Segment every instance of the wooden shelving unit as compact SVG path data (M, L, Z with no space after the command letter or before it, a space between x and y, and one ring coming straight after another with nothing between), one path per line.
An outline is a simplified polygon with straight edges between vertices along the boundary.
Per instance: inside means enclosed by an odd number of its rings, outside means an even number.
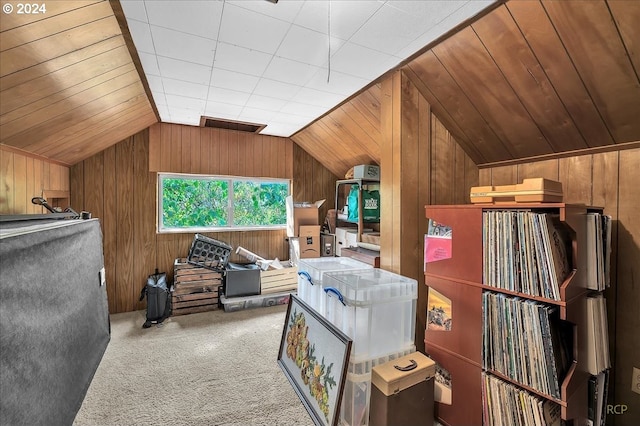
M515 203L508 204L425 206L426 218L448 226L452 229L450 258L427 263L425 267L425 284L451 301L452 326L450 331L430 330L428 325L425 331L425 351L445 368L449 365L451 377L452 405L437 404L437 416L443 424L483 424L482 373L487 372L545 399L551 400L561 406L561 418L571 424L584 424L587 418L588 390L589 375L586 363L586 297L589 291L586 284L587 252L583 249L586 245L586 212L601 210L584 206L560 203ZM537 301L558 307L560 319L570 321L574 325L573 362L561 382L561 395L559 399L517 382L503 374L483 369L483 293L488 291ZM571 241L571 263L573 270L560 286L560 300L553 300L485 285L483 281L483 212L491 210L524 210L533 212L558 214L562 224L568 228Z
M374 189L379 190L380 182L378 181L363 179L345 179L336 181L335 207L336 211L336 227L344 226L357 228L357 241L360 242L364 227L370 227L375 230L379 230L379 220L373 221L367 221L363 219L363 199L362 190ZM350 190L353 185L358 185L359 189L358 194L358 211L359 213L357 221L352 221L341 218L343 208L347 203L347 198Z

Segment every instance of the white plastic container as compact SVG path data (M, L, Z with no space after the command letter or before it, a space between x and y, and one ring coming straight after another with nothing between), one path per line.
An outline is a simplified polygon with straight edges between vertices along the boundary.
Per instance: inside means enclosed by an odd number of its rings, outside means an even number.
M323 282L325 294L325 317L353 340L351 352L352 359L357 362L397 352L414 344L417 296L417 280L387 271L373 268L368 270L332 272L325 273Z
M349 362L342 399L340 411L340 424L353 426L364 425L368 425L369 421L370 402L371 394L371 374L373 367L415 352L415 346L412 344L403 350L371 359L358 362Z
M298 262L298 286L297 293L300 298L309 305L321 315L325 317L325 305L326 297L322 287L324 287L323 278L324 274L328 272L345 271L372 269L374 268L370 265L352 258L342 257L323 257L317 258L300 259Z

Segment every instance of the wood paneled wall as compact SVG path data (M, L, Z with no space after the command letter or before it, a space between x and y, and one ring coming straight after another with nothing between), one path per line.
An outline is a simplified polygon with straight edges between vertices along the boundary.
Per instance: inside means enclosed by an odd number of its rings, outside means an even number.
M608 414L606 424L629 425L640 425L640 398L631 391L632 366L640 366L640 316L637 311L640 304L640 290L637 285L640 271L640 191L640 148L622 151L594 154L490 168L480 169L480 185L499 185L517 183L528 177L543 177L563 182L564 201L603 207L606 214L611 215L614 220L612 238L612 286L604 292L607 299L610 346L615 373L611 381L609 404L626 404L629 409L622 415Z
M423 237L427 227L424 206L428 204L458 204L468 202L470 188L478 184L478 168L460 146L438 118L433 115L430 105L408 74L397 72L382 82L381 111L382 122L381 169L381 268L418 280L418 291L415 346L424 353L424 332L426 325L426 314L427 294L424 282L423 259Z
M36 156L20 153L11 149L0 146L0 214L38 214L47 213L46 209L31 203L32 197L47 195L46 191L69 192L69 168ZM71 205L73 208L77 210L76 206ZM61 207L66 208L66 205Z
M176 258L187 256L194 234L156 234L156 202L157 172L195 173L292 179L294 199L299 200L327 199L321 218L333 203L336 177L289 139L251 134L241 132L161 123L131 137L71 167L71 184L72 204L100 218L103 229L108 298L111 313L132 311L144 308L144 303L137 300L146 278L156 267L173 275L173 263ZM285 230L211 233L207 235L236 247L241 246L268 258L289 259ZM230 260L242 262L243 259L233 253Z

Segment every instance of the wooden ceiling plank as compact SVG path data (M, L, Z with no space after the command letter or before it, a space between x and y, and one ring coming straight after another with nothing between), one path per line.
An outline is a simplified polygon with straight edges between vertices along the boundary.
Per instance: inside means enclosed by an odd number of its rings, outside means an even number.
M410 66L403 68L404 73L413 84L428 105L431 111L446 128L451 129L451 132L456 135L457 141L471 157L476 164L480 164L486 162L484 155L480 152L476 146L468 137L458 124L424 83L418 76Z
M132 88L131 85L139 84L139 77L134 67L130 66L129 71L97 84L83 91L72 95L52 104L40 109L31 111L27 115L23 115L1 126L2 134L0 141L5 142L22 133L25 128L31 128L42 127L42 132L47 133L48 126L53 123L62 120L66 117L75 115L77 111L82 110L88 105L97 100L104 98L109 94L128 87L130 92ZM102 106L106 105L102 102ZM6 142L11 145L14 144Z
M89 45L97 43L113 37L122 37L116 18L111 16L87 24L58 33L46 38L34 41L0 53L0 78L69 53Z
M327 145L326 141L329 136L325 135L324 130L314 125L312 130L302 132L295 135L291 138L296 144L315 158L322 159L323 165L333 173L342 177L348 168L346 160L340 157Z
M608 0L607 3L615 21L623 41L625 47L634 66L636 74L640 74L640 38L638 34L638 23L640 23L640 8L637 2L625 0Z
M616 143L640 140L640 85L619 33L605 1L574 2L566 1L564 2L546 2L542 3L594 102L613 136Z
M472 27L505 77L532 118L555 152L566 150L586 148L587 144L575 125L552 85L510 14L505 5L494 10L473 24Z
M102 139L109 139L110 134L112 140L120 140L146 128L140 127L139 122L147 123L150 109L144 99L140 98L137 102L130 104L121 104L104 112L88 118L75 127L76 132L70 135L61 143L46 144L41 147L41 153L51 158L69 158L68 162L72 164L78 161L79 153L86 153L94 151L92 155L110 146L101 143ZM115 133L127 135L115 138ZM103 149L96 149L101 145ZM149 123L147 127L154 123Z
M380 160L380 149L378 141L374 140L359 124L358 117L353 118L342 109L338 108L331 113L328 117L330 121L340 125L343 133L348 133L356 146L358 146L378 163Z
M551 147L493 61L471 27L467 27L433 48L434 53L467 96L470 101L501 140L513 147L512 152L517 157L539 155L553 152Z
M74 64L125 45L124 39L121 37L114 37L55 58L48 61L20 71L0 78L0 90L5 91L15 86L26 83L33 80Z
M589 147L613 144L613 139L592 100L546 13L541 3L532 1L510 1L506 6L516 22L519 28L567 110Z
M332 135L333 142L327 148L335 150L339 146L339 155L351 158L368 157L370 161L371 159L358 144L352 135L343 129L341 123L331 120L330 116L326 116L318 121L319 127L325 129L327 133ZM366 164L364 163L355 163L351 166L358 164Z
M357 123L360 128L375 145L378 151L381 141L381 135L379 131L379 126L377 127L371 124L367 117L362 114L361 109L356 106L355 100L340 106L341 112Z
M364 119L363 126L368 129L373 138L380 144L382 135L380 129L381 123L380 118L381 108L380 101L381 91L379 85L373 85L373 86L353 99L343 106L359 112Z
M124 65L133 65L126 46L122 46L105 52L69 66L0 92L0 114L5 114L43 99L65 97L64 92L68 93L72 89L76 91L84 90L89 82Z
M448 128L454 132L457 140L473 147L473 151L467 151L478 164L487 161L496 161L514 158L514 153L509 150L505 143L492 129L433 52L429 51L422 55L411 63L408 68L414 73L422 84L414 83L431 103L433 112L441 119L446 122ZM446 116L452 117L447 121ZM478 162L481 157L485 160Z
M45 110L49 107L60 113L65 112L62 108L65 101L73 103L75 99L80 96L87 98L89 89L94 89L101 85L108 85L112 83L112 80L135 73L135 67L130 62L129 64L112 70L88 81L39 100L0 116L0 126L4 126L15 120L25 119L28 120L36 116L40 116L44 118L51 118L54 116L46 116L45 113L40 113L41 110ZM37 125L37 120L29 123Z
M47 13L43 14L46 18L38 21L16 27L7 31L3 31L0 40L0 51L4 51L37 40L45 38L66 30L84 25L90 22L105 18L113 15L113 12L108 2L99 2L63 13L51 16Z
M3 12L0 16L0 28L2 28L2 37L4 37L4 33L15 28L27 25L73 11L77 9L81 9L90 6L95 3L100 3L104 0L83 0L71 1L55 0L57 1L43 2L36 3L45 5L45 11L38 9L37 13L19 13L18 6L12 3L13 8L13 12L9 14ZM29 2L23 2L24 5Z
M70 111L51 120L44 122L37 126L31 126L1 142L5 144L29 150L35 146L45 146L52 143L59 143L74 133L77 126L89 117L96 115L107 110L114 105L133 103L140 97L147 97L141 85L138 81L118 90L113 91L100 98L94 100Z

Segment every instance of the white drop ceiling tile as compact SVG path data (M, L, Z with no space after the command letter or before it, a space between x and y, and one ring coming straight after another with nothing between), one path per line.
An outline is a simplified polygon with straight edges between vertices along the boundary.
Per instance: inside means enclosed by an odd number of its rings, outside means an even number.
M208 86L190 82L168 78L162 78L165 93L168 94L186 96L184 97L199 99L206 99L207 97Z
M174 109L194 111L198 112L199 115L204 111L206 100L200 99L191 98L183 96L171 94L165 94L167 100L167 104L172 112L172 114Z
M208 39L152 25L151 30L155 46L155 50L158 55L172 58L203 65L212 65L215 51L215 41Z
M147 0L145 3L150 23L159 26L212 39L216 39L218 33L221 15L223 7L223 2L218 0L212 1L205 1L199 0L195 1L177 0L170 1L166 0L158 1L153 1Z
M433 24L441 21L443 17L447 16L466 4L470 0L437 0L425 1L403 0L394 0L385 4L388 6L400 10L405 13L415 17L424 23L424 29L428 28Z
M246 92L251 93L260 79L258 76L249 75L217 68L213 68L211 80L211 86Z
M167 107L167 103L165 93L162 91L153 91L152 89L152 95L154 102L157 106L163 106Z
M258 83L253 91L254 94L257 95L279 99L287 100L292 98L300 90L301 86L290 84L268 79L262 78Z
M144 2L139 0L121 0L120 3L128 23L131 20L136 20L140 21L147 22L147 15Z
M257 76L261 76L269 63L271 59L271 55L231 44L218 42L214 65L215 68Z
M301 86L305 84L313 77L319 68L319 67L279 57L273 57L267 68L263 73L263 77L274 80Z
M363 87L369 84L369 80L349 75L327 68L323 68L318 70L316 74L312 78L305 86L306 87L322 91L348 96L354 93Z
M160 76L154 75L146 75L147 82L151 91L154 92L164 92L164 88L163 84L162 79Z
M306 1L303 6L294 23L301 26L326 34L330 32L331 36L347 40L385 3L381 1L368 1L356 0L354 1L332 1L330 6L331 8L331 17L329 21L328 11L329 3L320 1Z
M302 1L281 1L276 4L263 0L227 0L226 3L256 12L268 16L288 22L293 22L304 2Z
M286 35L276 53L277 56L317 66L321 66L327 62L329 53L338 50L344 42L340 39L332 37L330 46L326 33L322 33L299 26L293 25Z
M245 105L245 107L251 108L255 108L273 111L277 111L284 106L288 102L285 100L257 95L254 94L250 96Z
M304 87L296 95L292 100L294 102L323 107L330 109L344 100L343 96L316 90Z
M158 56L157 59L161 76L195 83L199 84L208 85L211 72L211 67L201 65L169 58Z
M171 108L170 110L171 122L178 124L182 124L195 126L199 126L200 118L200 114L192 110L188 110L177 108Z
M220 41L271 54L275 52L290 26L289 23L255 12L230 4L226 4L223 13L223 19L219 35Z
M140 59L144 71L146 75L161 75L159 67L157 58L154 54L142 52L139 52L138 55Z
M423 33L427 26L423 26L423 20L393 7L386 3L383 7L374 14L353 36L349 41L369 48L389 54L393 54L400 50Z
M296 102L290 101L279 110L279 114L295 115L296 116L311 118L319 117L328 111L328 107L307 104Z
M332 57L331 64L331 68L337 71L347 74L366 79L375 79L381 75L379 64L387 62L391 57L390 55L355 44L348 42Z
M207 100L220 103L244 106L251 95L249 93L226 89L212 86L209 89Z
M239 105L232 105L219 102L209 101L206 104L204 113L203 115L210 117L232 120L236 120L241 111L243 107Z
M284 124L288 124L301 127L307 124L313 118L297 115L288 114L280 112L275 114L271 117L271 121Z
M152 36L149 25L145 22L134 20L128 21L128 26L137 51L140 52L155 53Z
M238 120L250 123L261 124L267 124L272 119L275 114L275 112L258 108L253 108L245 106L241 112L238 116Z
M271 122L273 123L269 123L262 131L258 132L263 135L275 136L284 137L289 137L293 134L300 130L300 127L295 125L279 123Z

